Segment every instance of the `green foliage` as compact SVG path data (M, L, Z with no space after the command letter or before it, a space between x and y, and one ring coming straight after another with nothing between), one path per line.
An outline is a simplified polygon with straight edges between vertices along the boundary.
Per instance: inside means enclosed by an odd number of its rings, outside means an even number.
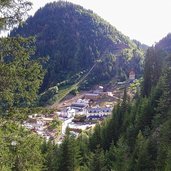
M127 97L126 89L125 89L122 102L114 108L112 118L105 121L100 124L97 124L92 133L90 133L89 137L83 138L82 134L77 140L80 150L81 159L80 160L80 169L88 171L93 170L107 170L140 171L156 170L157 171L165 171L170 169L170 151L171 147L170 145L171 119L170 115L171 111L170 105L171 91L170 89L171 85L171 80L170 69L171 65L170 60L170 56L168 57L164 56L160 70L162 70L160 74L153 78L151 87L148 91L149 95L145 97L141 96L131 103ZM156 69L154 66L153 71L153 75ZM154 54L157 52L153 48ZM156 58L153 59L155 60L159 60ZM157 63L156 61L152 63Z
M53 130L56 129L59 133L61 129L61 121L60 120L56 118L56 119L53 120L48 127L49 130Z
M161 98L160 96L159 103L157 109L158 112L161 116L162 114L162 118L164 115L164 118L167 118L167 112L170 107L171 101L171 93L170 89L171 85L171 69L168 65L169 68L166 68L164 72L164 74L161 79L161 83L160 84L162 91Z
M1 38L0 41L0 46L1 50L0 55L1 60L0 63L0 73L1 71L0 80L0 110L5 112L5 111L10 109L14 107L23 107L30 106L36 99L37 94L41 84L42 84L42 80L44 75L44 71L39 63L39 61L32 60L31 61L30 56L34 54L34 39L32 38L27 38L25 39L21 37L18 37L14 38Z
M5 171L9 170L21 171L25 170L34 171L38 171L42 169L43 167L43 163L44 159L41 150L41 144L42 140L35 135L30 133L16 123L15 124L12 120L7 122L6 120L0 119L1 123L0 132L0 148L1 146L0 155L0 170Z
M58 88L59 87L55 86L48 89L48 90L41 94L39 96L38 102L40 106L43 106L52 104L57 100L58 96Z
M44 72L38 60L34 61L30 58L34 53L34 38L11 37L12 38L1 38L0 41L0 115L5 114L13 114L3 119L0 116L0 171L22 171L26 170L31 171L39 171L43 169L44 157L42 154L41 147L42 139L38 137L34 134L32 134L20 125L20 122L15 121L19 119L24 118L24 116L21 117L17 114L26 114L30 109L24 107L31 106L36 97L44 75ZM0 31L11 28L16 24L21 23L25 16L27 11L31 8L31 3L27 1L23 0L4 0L0 2Z
M116 170L121 170L126 171L128 169L129 159L129 153L127 148L128 148L126 144L124 143L122 139L119 139L119 140L116 146L112 145L111 146L109 150L109 153L114 153L111 155L113 155L110 162L112 163L111 169L115 170L118 171ZM113 157L113 161L112 159Z
M143 82L142 95L145 96L149 96L151 92L152 88L156 86L159 79L161 75L163 64L164 59L163 58L167 57L166 56L165 52L159 49L156 48L158 47L152 47L148 49L146 55L144 67L144 78Z
M79 146L77 144L76 140L75 140L71 137L68 135L67 135L62 144L60 147L59 156L60 156L58 160L58 170L61 171L76 171L79 167L80 159L79 150Z
M171 34L169 33L168 35L159 41L156 45L157 48L162 49L169 54L171 51L171 45L170 47L171 41Z
M76 74L87 71L98 61L96 66L93 71L87 79L88 81L86 86L99 83L99 80L104 81L108 81L112 78L116 78L120 79L121 75L125 79L131 69L134 69L137 75L138 76L142 74L142 57L143 55L140 49L127 37L122 34L115 28L95 14L91 11L87 10L80 6L67 2L60 1L60 2L49 3L43 8L38 10L34 16L29 18L23 26L15 29L11 32L11 36L21 35L25 37L32 36L36 36L36 55L33 57L40 56L49 56L49 61L42 65L48 70L41 89L43 91L62 82L68 85L74 84L80 76ZM129 53L121 53L125 49ZM129 60L127 60L127 56L129 56Z
M98 147L95 151L92 157L91 163L90 166L90 170L93 171L106 171L106 166L105 157L103 149L101 149Z
M145 62L144 78L142 95L137 97L134 101L130 102L125 88L123 99L114 109L112 113L112 117L100 123L90 132L82 132L78 139L74 139L69 133L68 130L61 145L56 145L50 142L46 142L23 128L17 121L21 118L17 113L29 113L30 109L25 107L31 106L36 97L43 78L43 71L38 61L31 60L30 55L35 58L32 38L12 37L0 40L0 113L6 113L13 112L15 119L11 117L4 119L0 118L0 170L5 171L39 171L43 170L58 171L147 171L171 171L171 165L171 88L171 58L161 51L157 49L162 43L148 49ZM38 11L35 16L38 27L33 27L35 24L31 18L26 21L30 24L24 26L25 32L19 27L17 32L26 36L32 34L37 36L36 46L39 48L36 53L50 56L50 62L44 66L49 69L43 85L46 88L64 80L71 80L73 74L83 69L85 71L97 60L97 66L92 77L92 83L101 78L103 81L117 75L119 79L126 79L126 73L137 61L138 67L133 67L136 71L140 71L140 51L136 49L136 45L92 12L67 2L56 3L48 4L45 8ZM53 99L54 95L58 94L58 87L54 87L41 94L42 101ZM61 124L56 120L49 126L52 129ZM69 92L77 87L77 82L72 87L64 90L63 93ZM5 0L0 3L0 7L9 5L10 1ZM0 21L0 25L4 25L4 21L1 16ZM44 19L48 23L45 27ZM76 26L78 31L73 31ZM169 52L167 46L165 51ZM102 73L100 67L104 69ZM82 77L78 73L78 78ZM51 15L52 19L47 18ZM56 18L57 24L53 18Z

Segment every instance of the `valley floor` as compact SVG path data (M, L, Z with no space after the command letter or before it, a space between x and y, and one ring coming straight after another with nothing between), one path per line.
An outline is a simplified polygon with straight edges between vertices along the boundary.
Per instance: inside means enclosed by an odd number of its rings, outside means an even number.
M80 91L76 96L70 95L67 96L59 103L54 104L49 108L54 109L54 113L50 115L44 114L36 114L29 116L28 120L23 123L25 127L33 131L43 137L47 140L53 140L57 143L61 143L65 135L67 127L74 137L77 137L82 131L86 131L92 129L95 125L103 120L108 117L110 117L114 106L118 103L122 101L123 93L125 88L127 88L129 97L133 98L136 92L135 87L133 90L133 84L122 82L124 83L118 82L120 83L106 88L102 86L97 86L96 88L89 91Z

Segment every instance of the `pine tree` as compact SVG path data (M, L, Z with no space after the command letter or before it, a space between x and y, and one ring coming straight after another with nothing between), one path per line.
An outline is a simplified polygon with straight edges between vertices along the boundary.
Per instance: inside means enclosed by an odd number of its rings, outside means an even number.
M160 77L163 64L163 59L161 58L164 58L165 54L164 52L160 50L155 47L152 47L148 49L146 54L144 68L144 77L143 75L144 80L143 81L142 94L145 98L146 95L148 98L149 94L150 96L151 90L157 84L158 80Z
M58 170L61 171L74 171L78 169L80 164L80 154L79 147L75 139L71 137L70 137L69 133L65 138L61 145L60 146L58 156L55 157L58 157Z
M90 166L91 155L90 150L88 145L89 139L88 135L85 133L81 133L81 134L78 138L78 143L80 151L80 170L84 170L89 168Z
M101 124L97 124L94 129L94 131L91 137L90 138L89 145L91 150L95 150L96 148L96 147L100 145L101 148L102 146L102 131L101 133L102 129L100 125Z
M171 68L169 67L165 69L164 74L161 79L161 83L159 84L161 84L162 94L159 100L158 106L156 110L157 110L158 113L161 117L162 118L164 117L165 118L167 117L167 113L169 108L170 108L171 100Z
M149 48L147 51L145 59L144 70L144 74L143 78L144 76L142 91L142 95L145 96L149 96L152 86L152 69L151 69L154 57L153 58L154 54L154 50L153 48Z
M92 162L91 160L90 170L93 171L107 171L106 168L106 164L105 157L103 149L102 149L98 146L93 155Z
M112 169L117 171L118 170L126 171L128 169L129 159L129 154L127 145L125 144L123 139L121 137L118 141L116 146L111 146L111 149L109 149L113 151L113 154L115 159L113 160Z

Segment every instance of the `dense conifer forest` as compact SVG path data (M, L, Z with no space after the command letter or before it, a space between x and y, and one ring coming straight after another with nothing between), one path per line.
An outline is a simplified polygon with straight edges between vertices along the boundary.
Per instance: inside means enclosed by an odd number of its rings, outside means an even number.
M48 67L41 66L44 60L41 55L46 56L47 53L38 53L41 51L35 51L35 47L39 48L43 47L42 51L48 51L48 44L51 42L47 42L47 50L45 47L46 42L37 37L39 41L35 42L33 37L25 37L30 35L29 31L35 31L32 24L33 30L29 29L25 32L19 27L20 32L25 38L18 36L14 37L0 38L0 171L171 171L171 62L170 35L167 36L154 46L148 48L145 54L144 64L143 79L140 92L136 94L135 98L131 101L128 97L126 87L124 90L123 100L115 106L112 112L112 117L105 120L100 123L91 131L83 132L76 138L71 135L68 130L62 144L58 145L50 141L46 141L35 134L30 132L21 126L21 122L28 114L37 112L38 108L35 108L35 101L44 78L46 67L47 71L50 64L45 63ZM79 62L79 64L74 64L80 66L84 55L89 54L90 58L85 59L85 66L91 65L97 57L96 53L100 48L99 55L104 51L107 55L106 60L110 59L109 54L112 56L117 54L114 52L117 45L126 46L128 51L135 49L135 53L140 53L140 49L127 38L106 23L101 26L110 28L95 32L98 34L108 35L112 43L105 36L102 40L103 44L97 45L101 36L97 36L87 50L81 50L83 56L76 60L72 61L73 54L71 49L75 47L67 46L66 53L71 62ZM22 1L2 0L0 3L1 14L0 19L0 30L7 29L18 23L22 24L23 18L29 9L31 4L24 0ZM84 24L85 28L91 25L89 16L92 15L92 19L99 21L99 18L90 11L86 11L81 7L66 3L61 2L53 4L48 4L45 8L38 11L35 16L43 15L45 9L45 17L52 10L57 8L61 9L61 14L64 9L68 12L73 12L68 16L75 18L76 13L81 18L81 14L85 17ZM54 60L48 53L51 63L55 64L53 70L57 64L58 60ZM65 33L69 39L73 36L65 29ZM90 29L88 33L100 29L101 27ZM115 67L115 65L107 63L106 68ZM67 16L65 12L62 16L62 22L67 23L63 18ZM111 36L107 31L111 30L113 36L119 36L116 38ZM124 65L130 67L126 60ZM24 24L23 29L30 26ZM48 36L53 36L50 30ZM65 39L66 44L72 44ZM69 47L71 52L71 57L69 57ZM130 60L137 58L133 55ZM85 44L89 40L81 41ZM71 68L67 68L68 73L72 67L71 64ZM78 57L74 50L75 58ZM43 17L37 17L37 19L43 19ZM46 32L38 32L43 35ZM123 53L119 53L120 59ZM27 22L31 22L31 17ZM55 44L55 39L51 45ZM101 50L101 46L106 49ZM43 28L47 30L48 26ZM84 39L87 36L83 34ZM63 50L58 53L64 53ZM103 19L100 23L104 23ZM53 22L49 19L48 22ZM40 56L40 59L35 56ZM114 49L112 48L114 42ZM139 66L139 59L137 64Z

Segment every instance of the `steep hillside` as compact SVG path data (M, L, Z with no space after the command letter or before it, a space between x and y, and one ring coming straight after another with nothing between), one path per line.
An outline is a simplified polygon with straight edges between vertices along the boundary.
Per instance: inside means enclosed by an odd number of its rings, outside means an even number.
M60 2L62 1L48 4L43 8L38 10L34 16L29 18L23 26L13 30L10 35L13 36L20 35L26 37L31 36L35 36L37 40L36 42L37 50L34 58L42 56L49 56L49 60L44 66L47 70L42 90L55 85L58 83L58 85L65 85L74 83L75 80L77 80L92 67L94 63L98 60L98 64L94 69L88 80L88 84L94 84L100 81L107 81L114 77L122 80L126 79L128 72L133 68L138 76L142 71L141 67L143 54L136 44L127 37L122 34L115 28L95 14L91 11L87 10L80 6L67 2Z
M143 44L140 42L134 39L132 41L136 44L138 48L143 49L145 52L147 50L149 46L145 44Z
M168 35L161 40L156 44L156 47L161 49L167 52L168 53L170 53L171 51L171 33L168 34Z

